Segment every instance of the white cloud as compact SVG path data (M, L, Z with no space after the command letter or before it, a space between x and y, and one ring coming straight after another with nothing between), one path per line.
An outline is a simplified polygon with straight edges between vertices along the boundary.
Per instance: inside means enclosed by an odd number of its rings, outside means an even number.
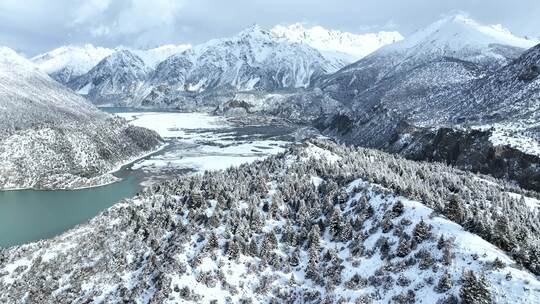
M385 30L398 30L405 35L436 20L441 14L457 8L470 12L474 19L486 24L502 24L514 32L524 35L539 36L540 30L534 21L540 13L540 0L509 1L505 0L465 0L443 1L421 0L341 0L335 1L319 0L106 0L0 0L0 42L32 54L70 43L90 43L110 47L122 44L128 46L154 46L159 44L196 43L232 34L255 22L267 28L282 23L307 22L311 24L344 31L359 32Z
M71 25L83 24L103 13L109 6L112 0L87 0L85 1L78 1L83 3L75 11L74 21L72 19Z

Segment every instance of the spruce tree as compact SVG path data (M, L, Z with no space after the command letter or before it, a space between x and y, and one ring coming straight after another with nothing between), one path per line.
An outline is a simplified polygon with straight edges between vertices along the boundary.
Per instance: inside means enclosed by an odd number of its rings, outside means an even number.
M340 209L335 207L332 216L330 220L330 227L329 227L332 237L338 237L341 231L342 225L342 214Z
M414 240L418 243L420 243L430 238L431 234L431 226L429 226L422 218L421 220L415 227L413 232L413 236Z
M436 287L435 286L435 291L440 292L438 293L443 293L451 289L453 284L452 283L451 275L447 272L449 271L445 271L445 272L440 279Z
M310 250L309 253L309 257L308 264L306 267L305 274L306 278L310 279L317 284L320 280L319 271L319 252L315 250Z
M351 240L353 235L353 229L352 225L350 221L346 221L346 222L342 229L340 236L340 240L344 242L347 242Z
M248 249L248 254L252 256L258 256L259 252L258 250L258 246L255 240L255 238L252 238L249 244Z
M239 245L237 244L236 240L234 240L228 242L227 250L227 254L229 258L229 259L234 260L238 259L240 251Z
M444 211L445 216L452 221L457 222L455 223L462 224L465 220L465 211L463 201L457 197L454 194L446 205Z
M309 234L308 235L308 247L310 250L313 249L318 251L320 247L320 239L321 239L320 235L319 226L317 225L313 225Z
M489 285L487 281L483 276L478 279L472 270L464 270L462 277L462 285L460 289L460 296L463 304L492 304L493 302L491 296Z
M397 249L396 255L399 257L406 257L411 251L411 243L410 241L405 239L401 239Z

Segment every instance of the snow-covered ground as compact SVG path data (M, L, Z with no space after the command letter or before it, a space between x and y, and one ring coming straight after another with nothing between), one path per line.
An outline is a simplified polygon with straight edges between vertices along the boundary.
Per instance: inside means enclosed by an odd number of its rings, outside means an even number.
M222 117L216 116L212 116L206 113L188 113L166 112L129 112L125 113L116 113L116 115L125 118L133 125L147 128L156 131L164 138L172 138L185 137L188 130L217 129L224 129L233 127Z
M493 124L472 127L481 130L493 130L490 139L494 146L508 146L519 150L527 154L540 157L540 143L526 134L527 129L538 125L538 123L528 122L514 122L516 123Z

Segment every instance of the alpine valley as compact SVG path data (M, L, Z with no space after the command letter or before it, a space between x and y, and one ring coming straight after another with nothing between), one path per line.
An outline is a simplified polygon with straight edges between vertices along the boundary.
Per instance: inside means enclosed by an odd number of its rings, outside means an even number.
M112 174L120 168L149 177L133 197L128 197L106 209L88 221L50 238L0 249L0 303L472 303L538 303L540 291L540 40L518 37L500 25L484 25L462 14L451 14L405 37L396 31L356 34L298 23L277 25L269 30L255 24L230 37L215 39L199 44L166 45L147 49L67 45L28 59L5 47L0 48L0 189L77 189L114 183L123 178Z

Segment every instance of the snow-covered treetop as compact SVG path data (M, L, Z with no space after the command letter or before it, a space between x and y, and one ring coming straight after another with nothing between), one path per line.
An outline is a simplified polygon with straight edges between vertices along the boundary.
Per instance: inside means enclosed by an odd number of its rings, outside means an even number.
M352 33L326 29L320 26L314 26L307 29L301 22L289 25L278 25L271 29L271 32L280 37L282 37L294 42L305 43L325 54L341 55L343 59L351 61L359 60L383 46L399 41L403 40L403 36L398 31L381 31L377 33L355 34Z

